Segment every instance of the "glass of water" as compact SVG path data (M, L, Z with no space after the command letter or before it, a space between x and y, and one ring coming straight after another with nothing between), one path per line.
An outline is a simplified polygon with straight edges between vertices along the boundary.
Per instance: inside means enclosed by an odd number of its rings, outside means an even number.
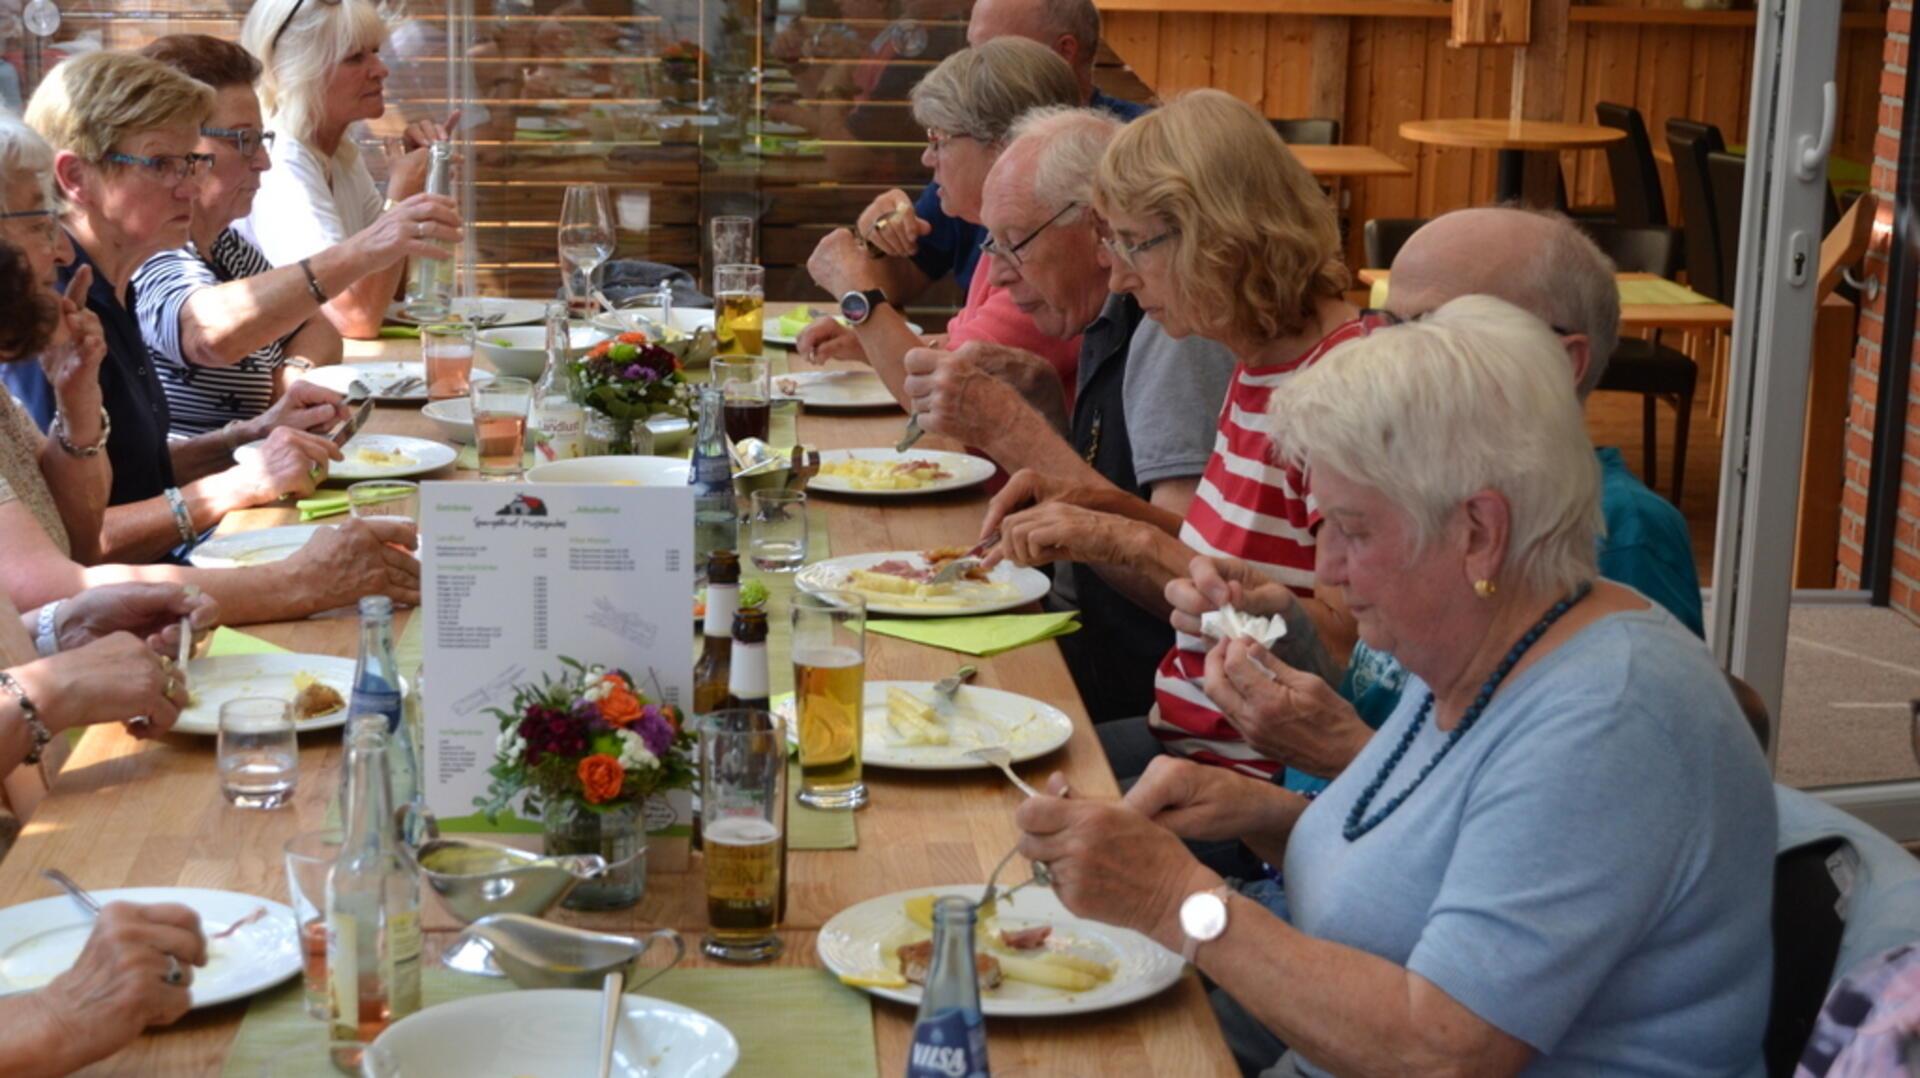
M762 571L788 572L798 569L806 559L808 544L808 526L805 492L783 489L756 490L751 494L749 552L754 565Z
M295 788L298 770L297 738L289 702L271 697L242 697L223 703L219 713L217 765L224 797L238 808L274 809L287 804Z

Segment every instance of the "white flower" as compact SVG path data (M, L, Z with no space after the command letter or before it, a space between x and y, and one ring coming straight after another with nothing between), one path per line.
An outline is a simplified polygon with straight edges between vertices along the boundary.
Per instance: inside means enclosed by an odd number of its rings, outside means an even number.
M659 761L647 747L639 735L625 728L617 729L621 745L619 761L622 768L628 770L649 770L659 767Z
M497 740L497 752L500 758L516 761L524 754L525 742L520 733L519 722L514 725L502 731Z

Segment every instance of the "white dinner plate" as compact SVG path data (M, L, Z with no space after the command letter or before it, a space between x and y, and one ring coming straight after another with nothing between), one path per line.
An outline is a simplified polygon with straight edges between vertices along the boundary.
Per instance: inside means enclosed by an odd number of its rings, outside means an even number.
M899 409L899 404L877 375L869 370L830 369L794 371L771 378L774 399L794 399L811 409Z
M797 343L797 333L787 334L780 318L768 318L763 329L763 342L793 348ZM924 335L923 327L915 323L907 322L908 329L917 335ZM807 323L802 323L801 328L826 312L811 307L812 316ZM844 317L836 316L836 320L846 324Z
M304 378L342 395L348 394L352 383L357 380L367 387L376 401L396 403L425 403L428 399L422 363L416 360L403 361L375 361L319 367L307 372ZM477 367L471 372L470 382L485 384L496 378L494 373ZM418 383L405 393L392 393L392 388L406 378L419 379Z
M451 302L452 314L464 318L488 320L488 327L524 325L544 322L546 301L497 297L458 297ZM403 325L421 325L420 321L406 315L400 302L396 302L387 309L387 321Z
M615 334L629 331L634 327L621 315L642 316L657 322L660 308L656 304L651 306L636 306L625 308L618 312L603 311L592 318L589 323L594 329ZM699 329L713 330L714 326L714 311L710 308L699 308L675 306L669 318L670 327L688 335Z
M967 750L996 745L1006 745L1015 763L1039 758L1063 746L1072 736L1073 724L1067 714L1039 700L1000 690L964 685L956 694L951 712L941 712L952 736L949 745L899 745L887 719L887 693L898 687L925 703L934 700L933 682L881 681L864 684L862 762L872 766L904 770L941 771L989 769L994 766L966 756ZM789 694L773 708L786 722L788 740L797 742L793 697Z
M995 466L990 460L968 454L916 449L902 454L890 448L864 448L826 451L821 454L823 470L808 482L808 490L840 494L895 498L934 495L968 488L985 482L995 474ZM847 460L873 461L891 465L912 461L925 461L937 465L947 476L916 487L900 489L868 489L853 484L849 477L827 474L824 469L829 463Z
M1015 929L1047 924L1054 929L1046 947L1117 966L1111 978L1091 990L1078 993L1008 980L995 990L981 992L982 1010L989 1017L1043 1017L1081 1014L1124 1006L1151 997L1177 982L1185 967L1181 958L1138 932L1072 916L1050 891L1030 887L999 903L996 918L999 927ZM909 921L904 912L905 899L923 895L963 895L977 901L985 882L970 885L917 888L868 900L844 909L826 923L817 936L816 950L823 964L835 974L852 975L898 969L895 947L930 935ZM910 983L904 988L865 987L875 996L911 1005L920 1003L922 988Z
M540 463L527 470L526 480L538 483L595 484L652 487L687 486L690 463L685 459L645 455L617 456L584 457Z
M426 1008L391 1025L373 1043L391 1053L405 1078L474 1078L478 1076L580 1076L597 1074L601 1008L599 990L542 989L496 993L456 1000ZM639 995L626 995L616 1031L611 1073L619 1078L719 1078L731 1072L740 1058L739 1043L721 1023L706 1014L670 1002Z
M346 459L329 464L328 480L349 482L373 479L394 479L428 474L455 462L459 456L457 450L442 442L405 436L361 433L341 448ZM394 454L400 458L391 463L379 463L366 460L356 455L363 450Z
M264 907L268 913L223 939L209 941L208 965L194 970L190 993L194 1009L248 997L300 973L302 959L293 910L281 903L250 894L195 888L149 887L94 890L99 902L176 903L195 910L208 937ZM0 996L39 988L73 965L93 929L94 919L65 894L0 909ZM74 870L86 882L83 867Z
M886 593L870 593L854 588L865 597L869 614L933 616L979 615L1011 610L1044 597L1052 586L1047 577L1037 570L1002 562L989 573L989 583L959 582L951 594L925 598ZM927 564L919 551L896 551L851 555L820 561L797 572L794 579L797 587L810 593L848 588L849 574L856 569L868 569L887 560L903 560L921 568Z
M307 674L338 692L344 700L350 700L356 661L340 657L293 653L264 653L199 657L188 662L188 683L193 703L183 711L171 732L201 736L217 736L220 707L227 702L243 697L264 696L291 701L298 691L294 681L296 675ZM347 720L349 707L343 706L336 711L297 723L296 730L302 733L341 727Z
M320 529L332 526L319 524L303 524L283 526L218 536L196 546L188 556L190 565L204 569L225 569L272 563L288 558L305 546Z

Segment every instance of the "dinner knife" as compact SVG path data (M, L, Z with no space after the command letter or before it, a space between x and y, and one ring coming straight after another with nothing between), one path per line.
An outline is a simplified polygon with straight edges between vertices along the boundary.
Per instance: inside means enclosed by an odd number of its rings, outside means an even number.
M372 398L368 398L355 409L348 418L340 421L330 433L328 438L337 446L343 446L354 437L363 426L373 411L375 402Z

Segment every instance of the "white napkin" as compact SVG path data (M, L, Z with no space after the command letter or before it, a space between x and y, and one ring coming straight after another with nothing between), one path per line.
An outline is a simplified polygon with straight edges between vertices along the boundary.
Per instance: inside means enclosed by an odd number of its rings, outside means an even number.
M1227 640L1242 637L1250 637L1269 649L1287 633L1286 624L1283 616L1257 616L1244 614L1229 606L1202 614L1201 629L1204 636L1218 640Z

